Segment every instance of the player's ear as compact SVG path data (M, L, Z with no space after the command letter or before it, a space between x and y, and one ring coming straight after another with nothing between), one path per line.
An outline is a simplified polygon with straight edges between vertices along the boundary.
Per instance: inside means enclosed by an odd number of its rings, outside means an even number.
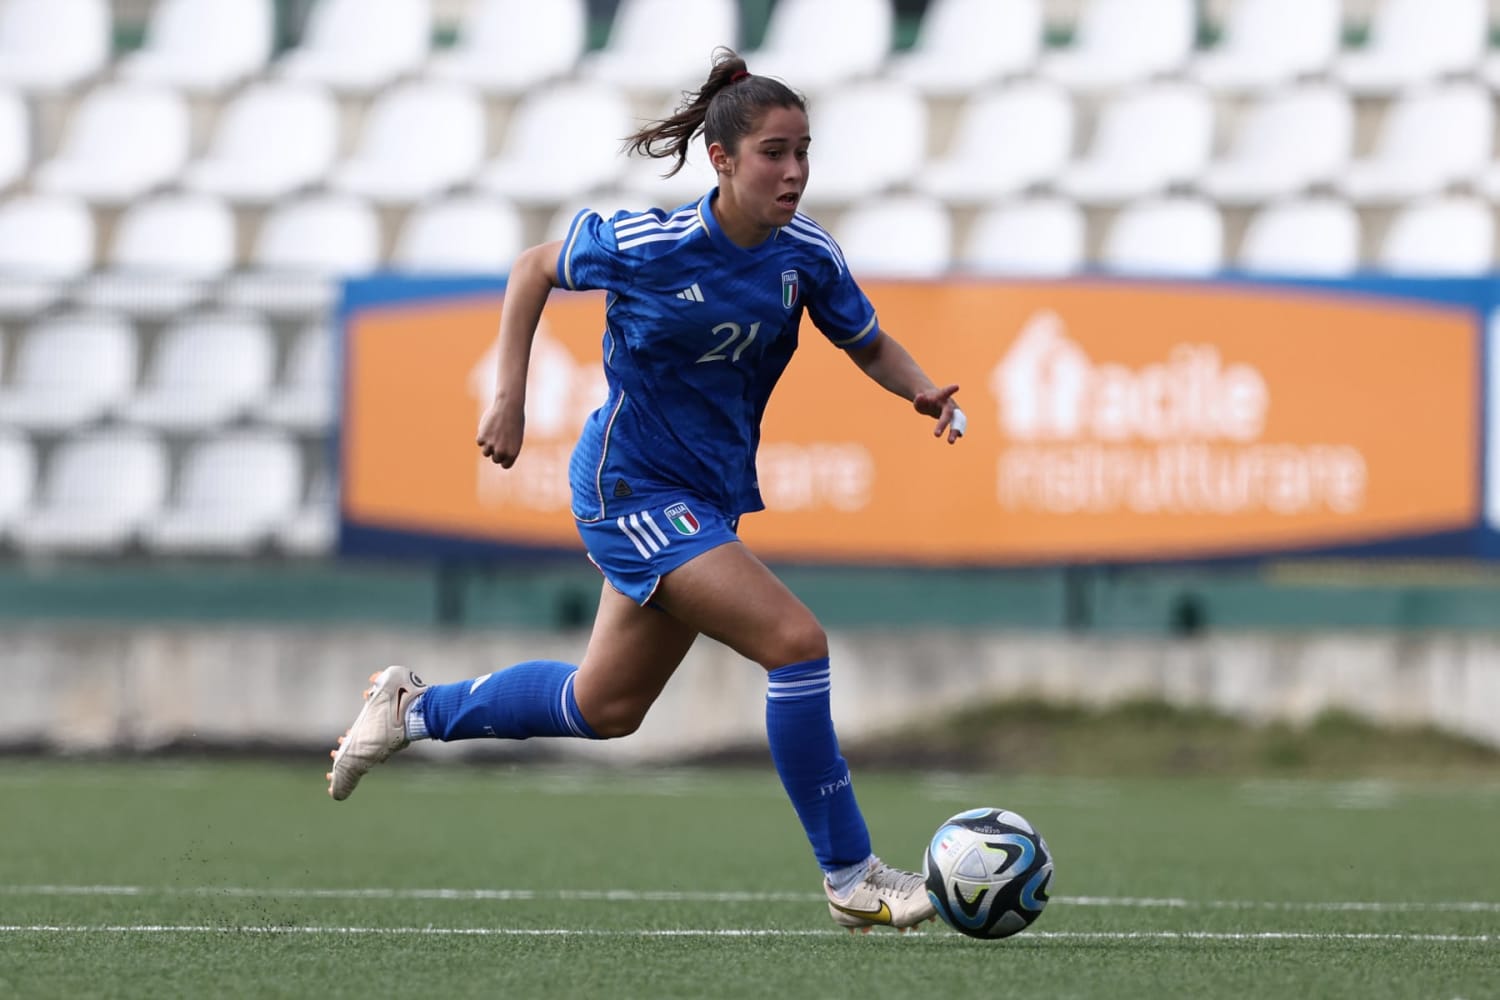
M732 174L733 165L730 155L720 142L712 142L707 149L711 165L717 174L726 176Z

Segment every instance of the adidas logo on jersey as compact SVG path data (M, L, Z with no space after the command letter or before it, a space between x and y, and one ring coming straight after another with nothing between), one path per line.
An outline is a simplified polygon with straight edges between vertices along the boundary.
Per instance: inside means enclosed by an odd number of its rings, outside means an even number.
M682 290L675 294L675 298L696 302L705 302L704 298L698 284L694 283L689 287Z

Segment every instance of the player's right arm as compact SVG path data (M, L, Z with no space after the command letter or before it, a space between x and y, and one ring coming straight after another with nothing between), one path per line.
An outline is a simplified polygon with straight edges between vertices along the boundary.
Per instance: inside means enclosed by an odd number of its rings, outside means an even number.
M476 440L484 456L506 468L511 467L517 458L523 442L525 396L531 348L544 305L552 289L558 286L556 265L562 245L560 240L531 247L521 253L512 266L506 285L500 322L498 375L495 396L480 420Z

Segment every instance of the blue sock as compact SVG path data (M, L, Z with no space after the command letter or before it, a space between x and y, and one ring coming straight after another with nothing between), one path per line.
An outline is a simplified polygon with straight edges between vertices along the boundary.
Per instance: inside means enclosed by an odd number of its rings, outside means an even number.
M826 873L865 861L871 854L869 833L855 798L847 763L840 753L830 714L830 661L825 657L769 670L765 721L771 754L784 787L805 830L819 864Z
M432 686L421 696L420 713L430 737L445 741L478 738L525 739L536 736L599 738L580 713L572 687L578 667L555 661L529 661L468 681Z

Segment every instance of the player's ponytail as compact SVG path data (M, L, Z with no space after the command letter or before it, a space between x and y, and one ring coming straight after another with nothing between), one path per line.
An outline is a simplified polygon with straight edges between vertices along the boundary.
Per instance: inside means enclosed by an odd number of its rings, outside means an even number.
M753 129L764 111L772 107L793 107L806 111L803 98L779 80L750 74L743 58L727 47L715 50L713 68L699 91L685 94L683 101L672 115L645 125L626 140L627 151L653 158L675 158L676 162L666 176L672 176L684 166L691 142L701 131L705 144L720 143L732 156L736 151L739 139Z

